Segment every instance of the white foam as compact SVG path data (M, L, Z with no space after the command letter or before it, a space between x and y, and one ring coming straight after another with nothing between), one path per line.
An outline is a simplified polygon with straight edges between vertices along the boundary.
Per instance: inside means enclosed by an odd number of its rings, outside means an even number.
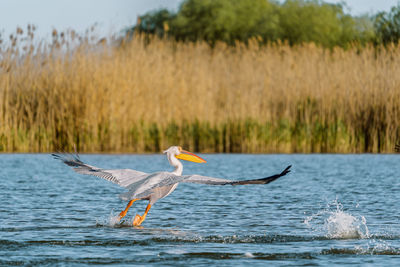
M325 220L325 225L328 237L333 238L342 238L346 239L357 238L369 238L369 232L367 227L365 218L361 215L358 219L352 215L341 210L338 210L329 216L329 218Z
M110 213L111 214L107 217L99 218L96 219L96 224L101 226L114 227L119 226L121 225L121 221L119 217L119 215L114 215L113 209Z
M245 255L245 257L252 258L255 256L251 253L249 252L247 252L243 255Z
M343 210L343 206L337 199L327 204L327 208L314 214L310 216L305 219L304 223L315 232L320 233L329 238L351 239L356 238L369 238L370 236L365 217L360 215L355 216Z
M110 227L114 227L116 225L120 223L120 219L119 216L111 216L110 215L108 224Z
M355 254L365 255L368 254L372 255L381 254L389 254L387 255L393 254L398 255L398 248L391 247L389 243L387 242L388 241L371 239L372 240L369 240L367 244L363 246L362 245L358 245L354 247Z

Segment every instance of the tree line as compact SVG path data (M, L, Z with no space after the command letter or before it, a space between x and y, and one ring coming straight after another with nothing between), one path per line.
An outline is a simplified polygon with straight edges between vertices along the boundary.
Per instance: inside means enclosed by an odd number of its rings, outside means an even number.
M398 43L400 36L400 3L388 12L381 12L370 15L353 16L347 13L345 3L333 4L318 0L287 0L282 3L272 0L184 0L176 12L163 9L147 13L139 17L136 25L127 31L132 34L137 32L156 35L163 38L172 38L178 41L205 41L211 45L219 41L225 42L232 45L237 41L247 43L251 38L261 43L280 42L287 42L292 45L310 42L329 48L336 46L345 47L356 44L364 45L371 42L376 45L392 43Z

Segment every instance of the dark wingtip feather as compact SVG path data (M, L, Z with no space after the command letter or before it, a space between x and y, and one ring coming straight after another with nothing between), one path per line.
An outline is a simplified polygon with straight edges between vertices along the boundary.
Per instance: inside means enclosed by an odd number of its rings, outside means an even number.
M284 176L290 172L290 167L291 169L292 165L290 165L284 169L281 173L277 174L267 177L259 179L246 180L240 181L236 181L228 183L225 184L237 185L254 184L267 184L283 176Z
M291 165L290 165L284 169L285 170L281 172L280 176L283 176L287 174L292 170L289 169L293 166Z
M52 155L54 159L60 160L67 165L73 167L77 167L82 166L83 162L80 159L78 154L75 154L63 152L57 152L50 155Z

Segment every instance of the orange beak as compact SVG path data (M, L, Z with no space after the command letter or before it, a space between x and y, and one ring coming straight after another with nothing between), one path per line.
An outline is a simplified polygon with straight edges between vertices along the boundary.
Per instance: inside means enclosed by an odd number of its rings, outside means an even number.
M180 150L181 154L177 155L176 158L183 160L189 161L197 163L206 163L206 161L200 157L190 152L183 150L180 147Z

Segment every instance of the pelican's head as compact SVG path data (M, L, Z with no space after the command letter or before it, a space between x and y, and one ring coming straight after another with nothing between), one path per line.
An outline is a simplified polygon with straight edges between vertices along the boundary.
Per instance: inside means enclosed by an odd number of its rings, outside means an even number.
M194 154L184 150L179 146L171 146L171 147L164 151L162 152L165 153L166 153L169 160L172 157L183 160L190 161L198 163L206 163L206 161L200 157Z

